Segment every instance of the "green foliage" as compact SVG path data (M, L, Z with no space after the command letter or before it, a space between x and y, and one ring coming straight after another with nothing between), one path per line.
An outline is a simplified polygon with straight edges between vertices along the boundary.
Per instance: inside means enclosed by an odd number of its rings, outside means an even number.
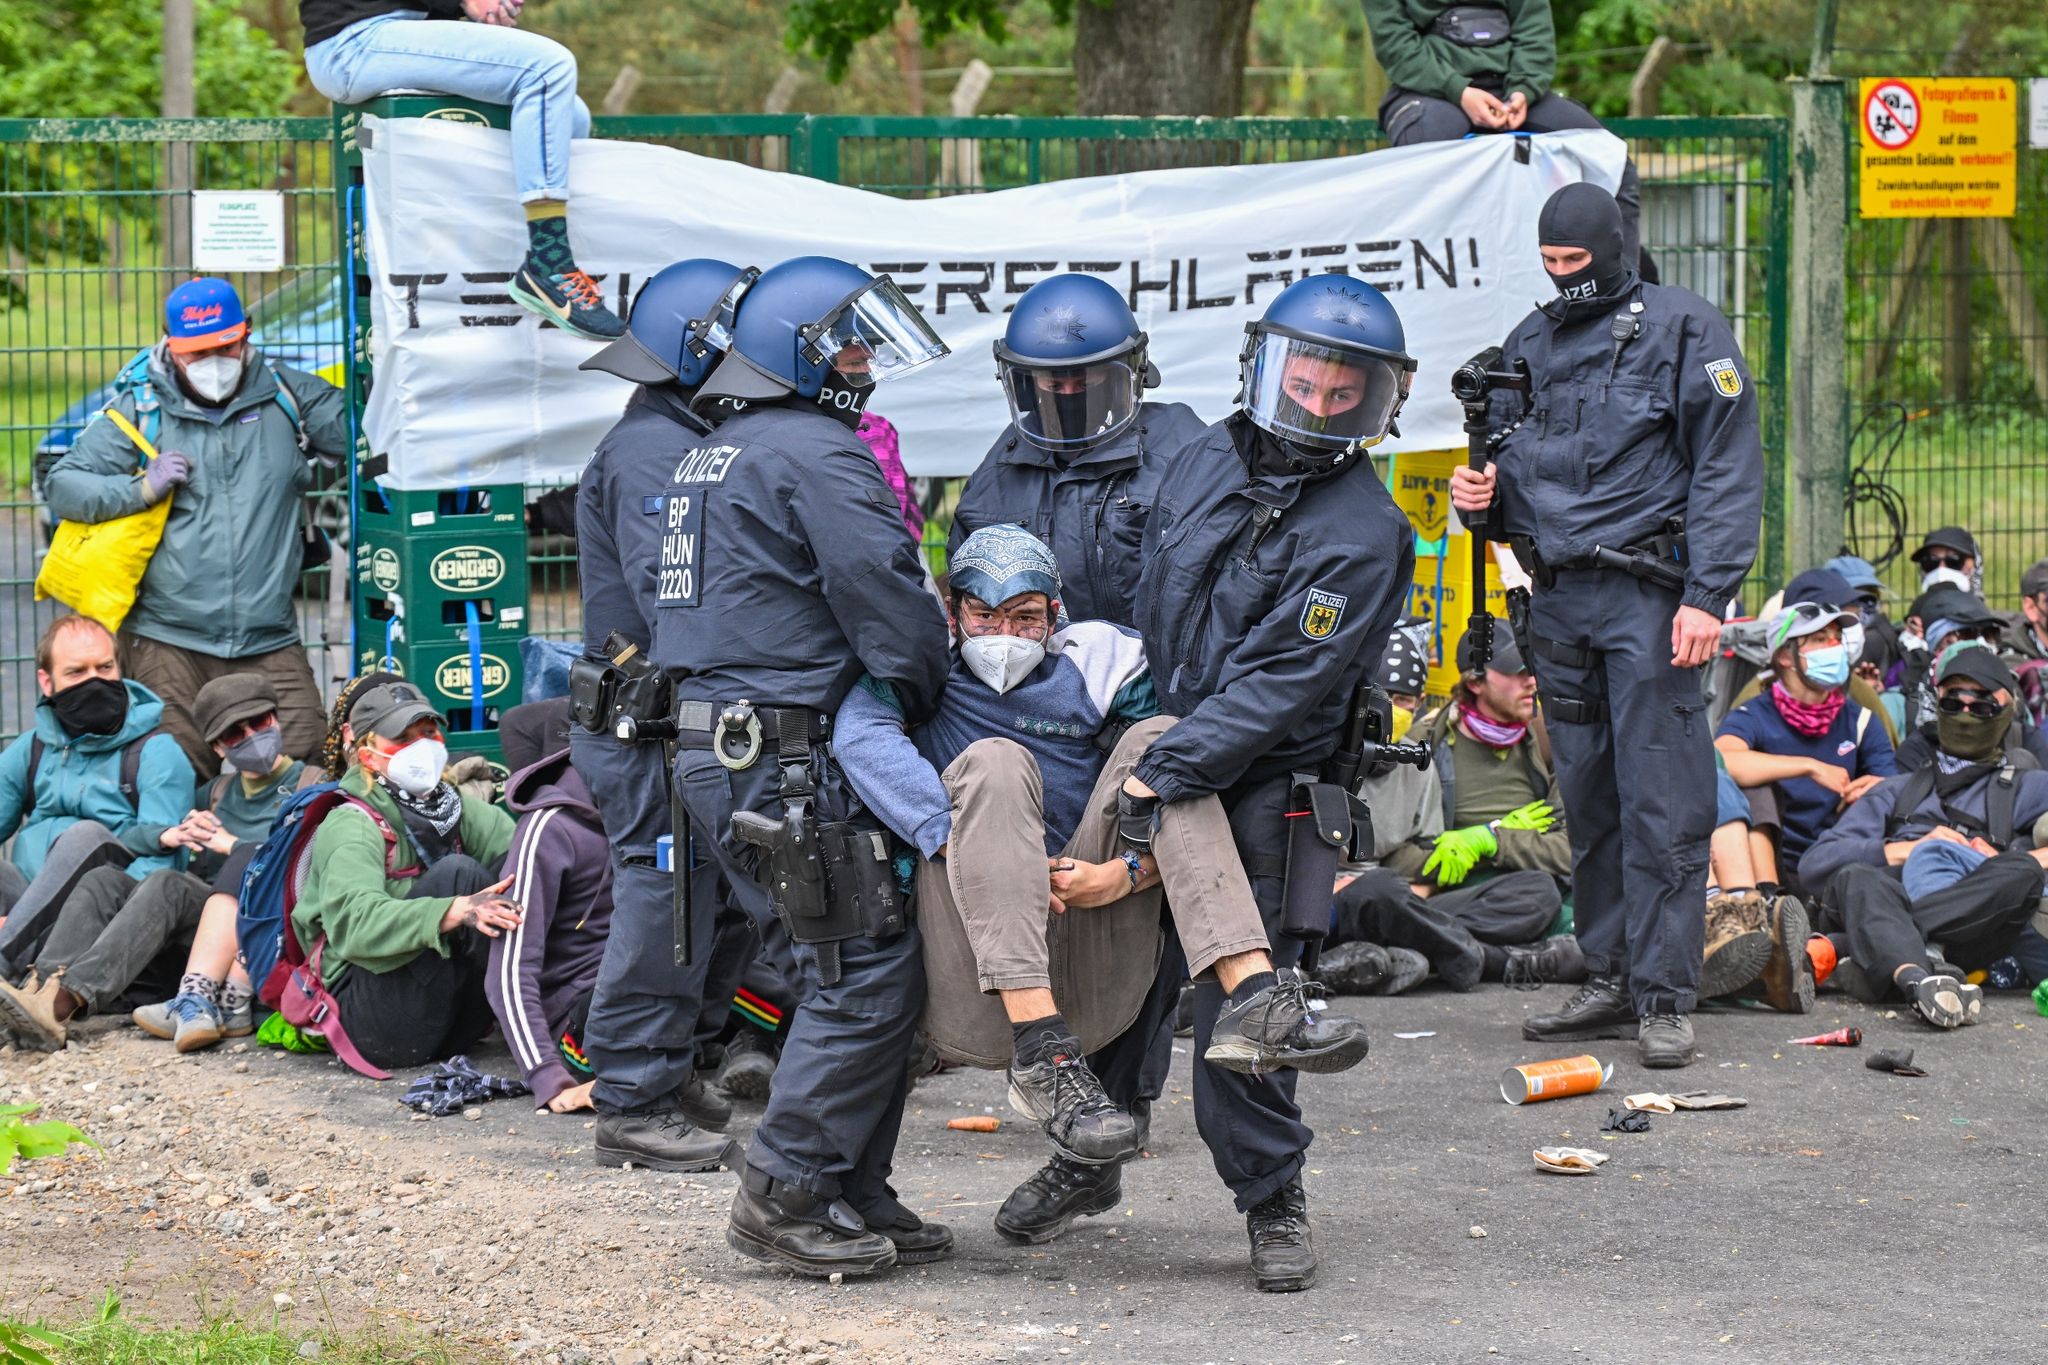
M0 1365L53 1365L59 1361L87 1361L108 1365L301 1365L300 1344L309 1339L319 1342L323 1365L458 1365L471 1357L445 1347L379 1332L345 1336L331 1331L289 1330L278 1320L259 1328L231 1314L206 1313L202 1325L193 1329L152 1327L123 1317L119 1298L109 1291L90 1321L67 1331L0 1323Z
M161 109L161 0L0 0L0 117L150 117ZM296 80L296 60L240 16L237 0L196 0L195 107L205 116L273 116L281 112Z
M53 1365L53 1358L41 1348L47 1347L54 1348L63 1345L61 1338L45 1330L20 1324L0 1323L0 1365Z
M0 1176L11 1172L16 1158L29 1159L60 1155L73 1143L99 1147L97 1143L72 1125L56 1121L31 1124L25 1122L25 1117L36 1112L39 1106L31 1104L0 1105Z
M808 51L824 62L827 79L835 83L844 78L854 47L862 40L888 30L895 22L899 7L897 0L795 0L788 11L786 41L790 51ZM924 44L931 46L958 30L976 30L1000 45L1009 38L1004 7L998 0L910 0ZM1071 14L1070 0L1061 0L1059 17L1063 22Z

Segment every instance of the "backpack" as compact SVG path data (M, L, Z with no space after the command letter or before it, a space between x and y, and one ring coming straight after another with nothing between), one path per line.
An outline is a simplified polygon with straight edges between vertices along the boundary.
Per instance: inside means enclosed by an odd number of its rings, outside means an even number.
M120 751L118 781L119 792L132 809L139 813L139 771L143 747L150 738L165 733L159 726L123 745ZM32 735L29 751L25 788L33 803L36 778L46 747L41 735Z
M324 935L307 951L299 942L291 918L310 871L315 833L320 823L338 808L353 807L369 817L385 840L387 878L404 879L418 876L423 869L418 863L403 869L395 868L396 833L374 806L340 789L339 783L325 782L299 790L280 807L271 831L249 861L240 887L237 928L242 954L259 1000L300 1029L322 1033L338 1057L354 1070L373 1079L388 1079L389 1073L369 1064L346 1034L338 1006L322 979L321 966L326 940Z
M2002 853L2012 846L2015 835L2015 815L2018 769L2010 761L2001 763L1992 775L1986 797L1986 815L1982 823L1983 837ZM1921 804L1935 791L1937 764L1931 761L1907 776L1887 817L1884 838L1887 842L1895 841L1910 824ZM1950 809L1945 798L1942 803L1943 818L1955 828L1969 834L1978 822Z
M145 349L130 359L112 381L112 387L128 394L135 400L136 424L152 447L156 444L161 425L159 401L149 375L151 349ZM275 385L274 401L282 408L291 424L301 451L308 451L310 439L305 432L298 402L285 383L282 373L276 362L265 355L261 363L271 372Z

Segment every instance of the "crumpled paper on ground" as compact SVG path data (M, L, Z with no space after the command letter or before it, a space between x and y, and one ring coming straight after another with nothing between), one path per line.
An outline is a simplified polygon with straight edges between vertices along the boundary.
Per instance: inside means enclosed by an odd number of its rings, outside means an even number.
M1594 1174L1598 1167L1611 1159L1608 1153L1573 1147L1555 1146L1533 1150L1532 1156L1539 1170L1556 1174L1577 1176Z
M1647 1092L1624 1097L1623 1104L1628 1108L1645 1110L1659 1114L1671 1114L1680 1109L1693 1110L1730 1109L1746 1107L1749 1102L1744 1098L1703 1091L1677 1093Z

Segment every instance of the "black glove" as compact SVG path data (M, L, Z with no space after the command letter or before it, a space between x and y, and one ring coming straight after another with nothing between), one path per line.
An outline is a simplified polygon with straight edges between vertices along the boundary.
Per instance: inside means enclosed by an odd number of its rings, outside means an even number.
M1150 851L1157 825L1160 802L1156 795L1139 797L1120 790L1118 796L1118 821L1119 833L1124 842L1134 849L1143 852Z

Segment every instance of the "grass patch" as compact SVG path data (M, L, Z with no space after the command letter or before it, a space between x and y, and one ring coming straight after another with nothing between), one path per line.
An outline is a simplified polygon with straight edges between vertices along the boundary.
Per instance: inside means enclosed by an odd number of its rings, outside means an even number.
M301 1365L312 1359L324 1365L475 1365L485 1358L462 1348L377 1328L352 1333L290 1324L288 1310L279 1310L268 1323L253 1322L235 1313L208 1314L197 1328L161 1327L135 1321L122 1314L120 1301L110 1293L90 1321L66 1328L0 1322L0 1365Z

